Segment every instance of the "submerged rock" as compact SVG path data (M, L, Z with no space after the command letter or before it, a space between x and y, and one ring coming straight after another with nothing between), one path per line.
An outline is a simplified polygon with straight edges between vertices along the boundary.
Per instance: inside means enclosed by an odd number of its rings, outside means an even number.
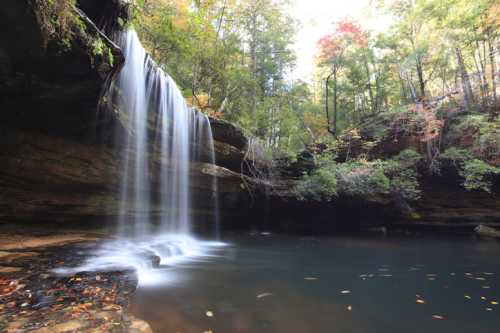
M496 229L483 225L478 225L474 230L475 233L480 236L494 238L500 239L500 231Z

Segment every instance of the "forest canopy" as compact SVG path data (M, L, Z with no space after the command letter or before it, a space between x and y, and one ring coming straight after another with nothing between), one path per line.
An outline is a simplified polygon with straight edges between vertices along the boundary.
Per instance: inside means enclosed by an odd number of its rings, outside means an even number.
M171 0L143 0L136 3L134 24L151 55L177 82L188 102L211 116L237 123L251 136L257 138L270 152L294 154L308 144L331 141L346 131L364 126L378 115L404 113L417 108L423 103L434 112L422 115L427 123L426 139L434 139L443 125L443 105L450 112L474 112L485 122L496 122L498 114L498 78L500 4L494 0L412 0L372 1L371 6L380 13L392 18L392 26L384 32L371 31L349 17L332 23L330 32L317 42L316 67L314 83L291 79L296 57L293 47L299 24L290 14L291 1L285 0L211 0L207 1Z

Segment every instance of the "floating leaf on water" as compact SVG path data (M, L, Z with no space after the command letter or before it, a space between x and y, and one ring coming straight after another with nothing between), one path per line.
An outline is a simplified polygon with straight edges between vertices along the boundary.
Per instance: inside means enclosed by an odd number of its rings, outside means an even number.
M477 277L474 279L482 281L487 280L485 278L481 277Z
M471 299L471 296L467 295L463 296L467 299Z
M269 296L273 295L272 294L272 293L265 292L267 293L262 293L258 295L257 294L257 298L260 298L258 299L263 298Z
M377 270L383 272L390 271L390 269L386 268L381 268Z
M467 276L471 276L474 274L467 272L464 274Z
M455 276L456 274L457 273L452 273L454 272L450 273L451 276Z
M482 296L481 297L480 296L481 300L486 300L486 297Z
M486 308L486 311L493 311L493 309L491 308Z
M350 305L348 305L347 308L348 311L352 311L352 306Z
M483 289L490 289L490 286L482 286Z
M433 277L426 278L430 281L432 281L437 280Z
M422 299L418 299L417 298L416 303L421 304L425 304L425 301Z
M343 290L342 289L341 294L349 294L352 292L349 290Z
M445 317L441 315L432 315L432 318L436 319L441 320L445 319Z
M383 275L379 275L382 277L392 277L392 274L381 274Z
M493 305L497 305L500 304L496 301L491 301L490 303Z
M436 277L437 275L438 274L430 273L425 275L428 277Z
M311 281L318 280L318 278L314 277L304 277L304 281L305 280Z
M489 276L494 275L494 273L488 272L483 272L484 275L488 275Z
M206 311L206 316L209 317L213 317L214 315L212 311Z

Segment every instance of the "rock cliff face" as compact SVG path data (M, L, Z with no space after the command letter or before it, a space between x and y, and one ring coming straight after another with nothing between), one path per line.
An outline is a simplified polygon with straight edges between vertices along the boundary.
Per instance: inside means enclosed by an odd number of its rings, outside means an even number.
M125 130L114 113L99 110L98 105L103 91L120 68L124 60L121 50L102 33L116 28L118 18L126 19L126 3L119 0L79 0L79 8L46 8L47 4L34 0L7 0L0 10L0 118L0 221L80 222L100 224L117 220L119 193L123 156L119 142ZM202 163L192 164L190 170L194 207L193 213L202 226L213 220L212 175L217 175L222 217L236 222L235 216L247 216L252 207L252 195L260 185L256 181L239 174L247 143L241 130L225 122L213 120L217 165ZM50 34L59 33L58 26L48 33L45 28L44 15L53 15L55 10L65 11L54 15L67 15L66 19L79 21L77 30L70 28L69 39L60 45L60 35L52 39ZM151 178L156 179L154 171L161 164L169 164L153 156ZM159 216L165 213L160 206L153 206L152 216ZM154 193L152 197L159 197L159 193Z

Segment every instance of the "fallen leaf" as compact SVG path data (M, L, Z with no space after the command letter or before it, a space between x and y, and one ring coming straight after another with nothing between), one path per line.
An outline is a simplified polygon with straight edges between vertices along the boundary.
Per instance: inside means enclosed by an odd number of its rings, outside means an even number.
M445 317L440 315L433 315L432 318L436 319L441 320L445 319Z

